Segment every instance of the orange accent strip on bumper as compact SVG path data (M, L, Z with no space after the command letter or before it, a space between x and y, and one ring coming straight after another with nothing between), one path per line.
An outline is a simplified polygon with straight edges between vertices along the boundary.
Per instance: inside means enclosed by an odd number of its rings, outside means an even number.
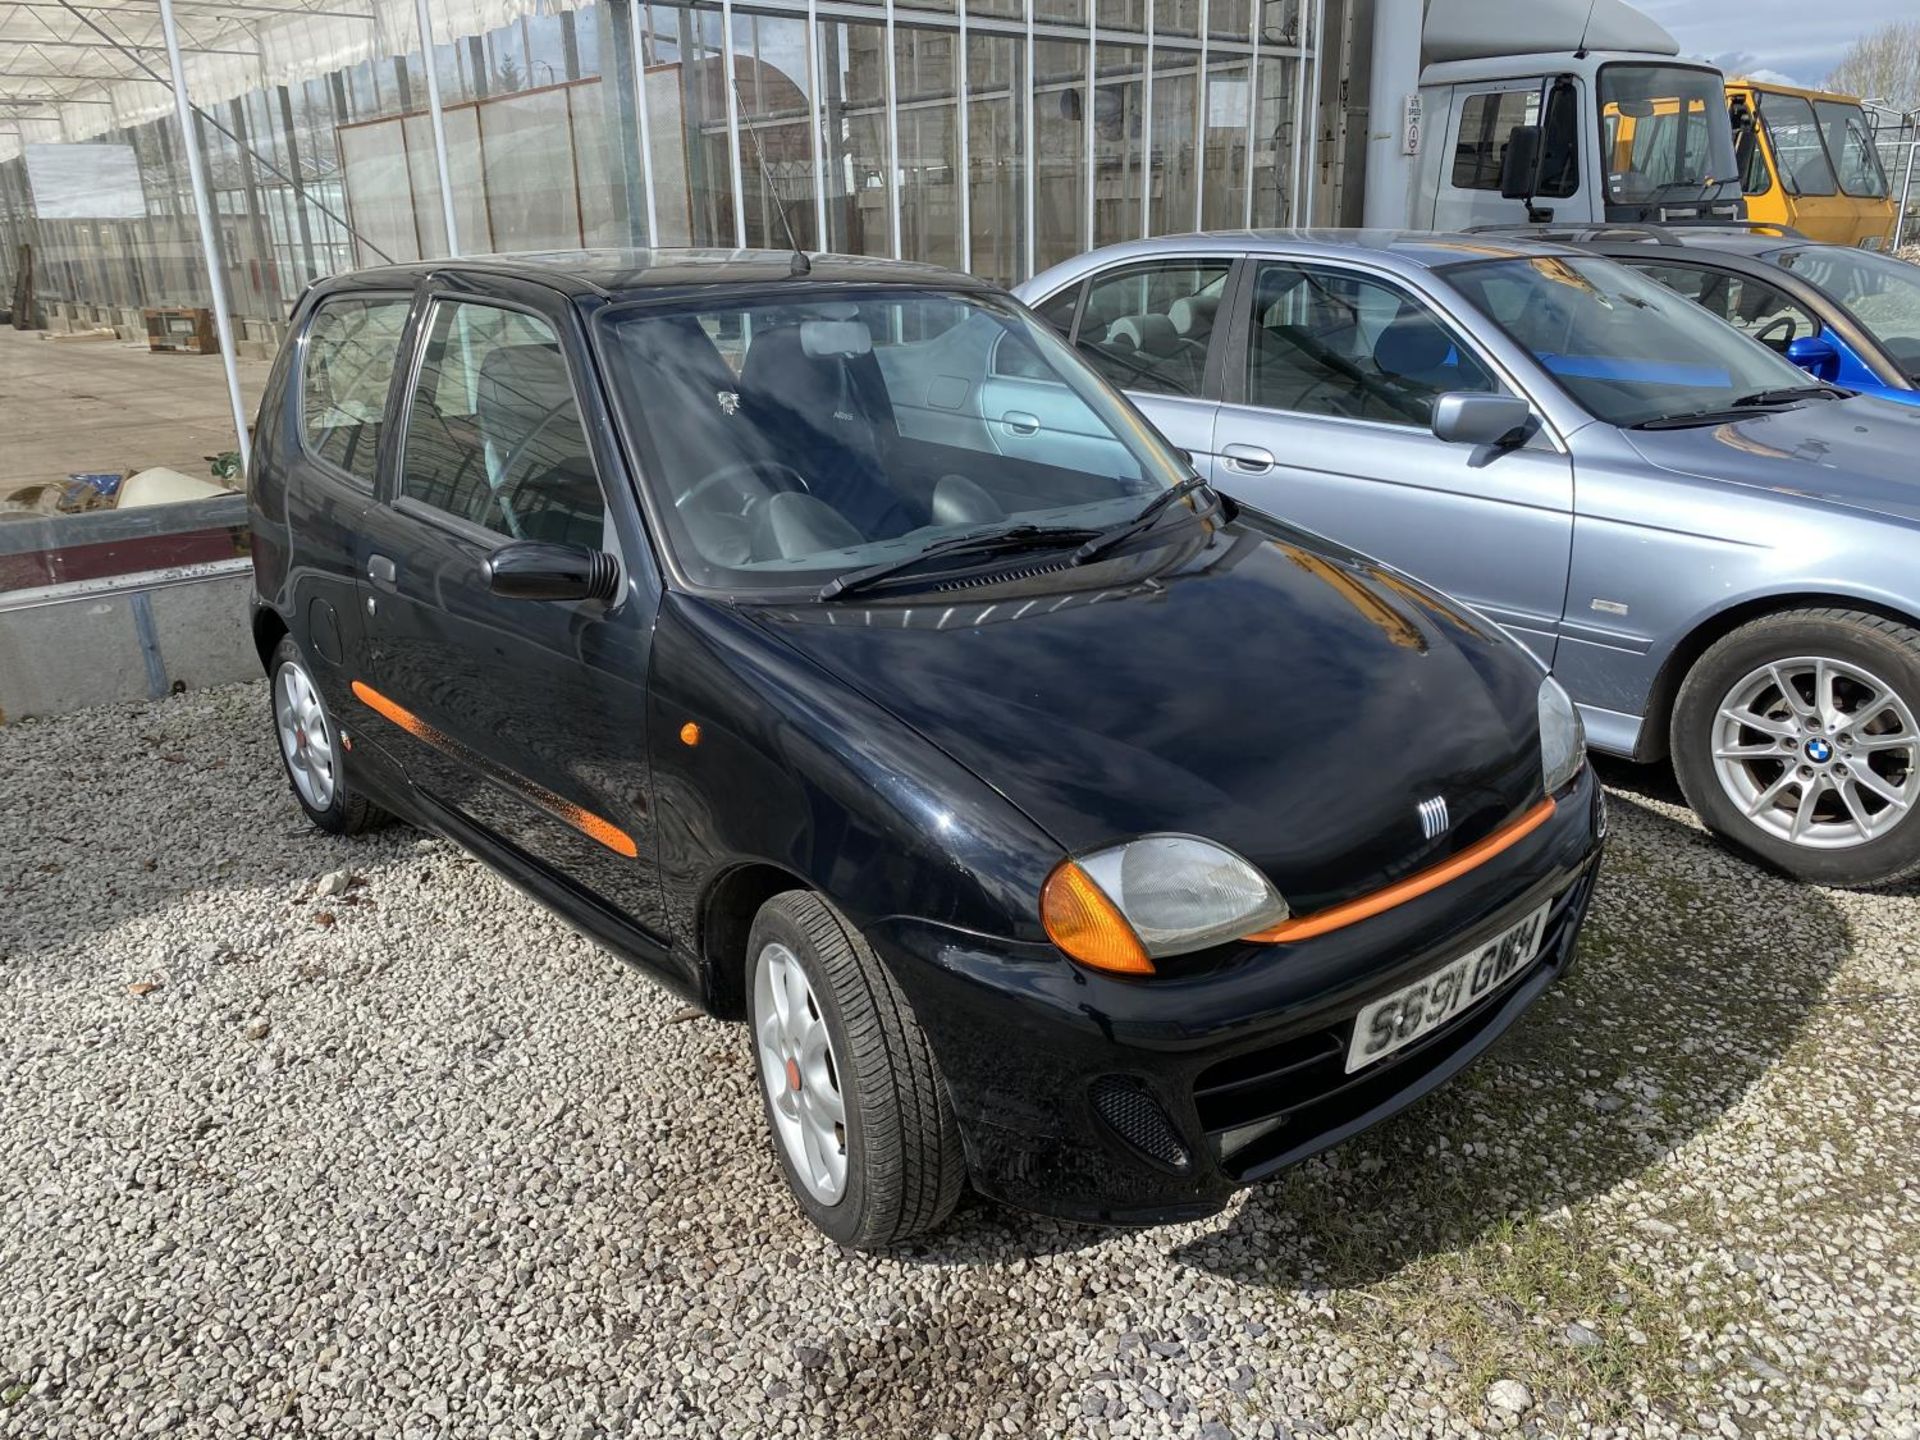
M419 739L472 766L607 848L628 858L637 858L637 845L631 836L610 822L523 777L492 764L453 737L447 735L396 702L356 678L350 685L355 696L372 710Z
M1373 893L1312 914L1294 917L1244 938L1254 943L1287 943L1315 937L1365 920L1426 894L1479 867L1520 842L1551 819L1557 807L1550 795L1515 821L1438 864Z

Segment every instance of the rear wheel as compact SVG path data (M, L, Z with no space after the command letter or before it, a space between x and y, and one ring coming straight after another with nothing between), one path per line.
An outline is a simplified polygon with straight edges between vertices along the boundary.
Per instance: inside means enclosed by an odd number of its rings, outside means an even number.
M1862 612L1811 609L1765 617L1730 633L1701 656L1682 686L1675 709L1671 739L1676 773L1687 798L1711 829L1799 878L1840 887L1892 883L1920 872L1920 681L1920 630Z
M338 729L330 717L299 649L290 635L282 637L269 666L274 727L290 786L298 802L314 825L333 834L355 835L385 816L385 812L354 790L346 773Z
M797 1201L821 1230L842 1244L860 1248L886 1247L935 1229L952 1213L964 1181L964 1161L952 1109L925 1037L886 968L842 916L818 894L796 890L776 896L761 908L750 934L749 1014L755 1060L777 1156Z

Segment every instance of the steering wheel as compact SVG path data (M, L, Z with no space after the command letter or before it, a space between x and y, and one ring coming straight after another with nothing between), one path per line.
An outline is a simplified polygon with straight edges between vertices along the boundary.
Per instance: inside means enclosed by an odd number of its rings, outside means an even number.
M1784 342L1780 348L1785 349L1785 344L1790 344L1797 334L1797 324L1793 316L1784 313L1753 334L1753 338L1764 345L1770 343L1769 337L1784 326L1785 331Z
M775 460L750 460L725 465L709 473L675 500L675 506L681 509L701 508L707 495L723 486L732 486L735 505L730 513L744 517L771 494L784 491L811 492L807 481L789 465Z

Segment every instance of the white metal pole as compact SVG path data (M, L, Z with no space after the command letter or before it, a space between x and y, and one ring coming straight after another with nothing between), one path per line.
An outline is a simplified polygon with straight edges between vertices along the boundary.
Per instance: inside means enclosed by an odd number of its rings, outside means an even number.
M630 15L631 62L638 142L640 149L648 246L654 248L660 247L655 186L651 154L649 109L646 83L644 46L646 29L649 23L647 0L633 0Z
M957 71L959 208L961 269L969 274L972 270L970 134L969 97L970 60L968 49L967 3L963 0L959 8L959 58Z
M1417 160L1405 152L1404 107L1419 88L1423 0L1375 0L1363 168L1363 224L1369 227L1400 229L1412 224L1431 223L1432 216L1418 217L1410 213Z
M1915 112L1915 124L1908 140L1908 150L1903 180L1900 204L1896 212L1893 230L1893 244L1895 251L1899 249L1904 235L1908 210L1911 199L1915 170L1916 153L1920 151L1920 112Z
M177 120L180 128L197 215L200 237L208 273L215 323L243 474L250 472L251 440L238 378L230 308L213 211L187 91L172 0L159 0L159 12L167 51Z
M1312 226L1316 220L1317 163L1318 133L1323 91L1324 56L1326 45L1324 30L1325 14L1325 0L1315 0L1313 38L1313 84L1305 105L1307 122L1304 194L1306 226Z
M1196 232L1204 229L1204 202L1205 164L1210 125L1210 105L1208 55L1210 28L1210 0L1200 0L1200 46L1198 66L1198 84L1194 155L1194 187L1193 228Z
M721 15L722 29L722 57L725 73L725 95L736 248L747 248L740 124L733 30L733 14L731 0L722 0ZM776 196L771 203L778 204Z
M1253 225L1256 162L1257 120L1259 104L1260 42L1262 37L1264 0L1252 0L1250 7L1252 16L1251 37L1252 50L1249 58L1246 97L1247 112L1245 141L1244 226L1251 229Z
M1289 191L1286 222L1291 228L1301 225L1300 178L1304 149L1302 135L1306 88L1306 47L1305 38L1306 12L1303 4L1298 13L1299 28L1295 35L1293 79L1293 122L1290 135L1289 156Z
M427 91L431 126L434 141L437 173L442 202L448 255L458 257L461 252L458 236L444 121L437 75L428 0L417 0L415 4Z
M1097 95L1097 9L1090 9L1082 125L1083 130L1085 195L1082 218L1085 225L1084 247L1089 250L1097 247L1096 144L1095 118ZM1088 0L1090 7L1097 5L1097 0Z
M1024 0L1025 33L1024 55L1028 83L1023 87L1024 189L1023 200L1025 277L1030 278L1037 273L1036 198L1038 137L1035 130L1037 73L1035 23L1035 0Z
M1154 67L1156 51L1155 14L1156 0L1145 0L1146 51L1142 90L1142 162L1140 168L1141 197L1140 210L1140 238L1151 236L1151 196L1153 171L1154 121Z
M808 0L807 31L807 67L811 137L811 157L814 176L815 249L828 252L832 248L827 237L826 185L823 137L826 120L824 89L819 58L821 41L816 0Z
M889 173L887 179L888 218L891 254L894 259L903 259L900 192L905 181L901 173L898 124L899 99L896 54L896 14L894 0L887 0L885 11L886 132Z

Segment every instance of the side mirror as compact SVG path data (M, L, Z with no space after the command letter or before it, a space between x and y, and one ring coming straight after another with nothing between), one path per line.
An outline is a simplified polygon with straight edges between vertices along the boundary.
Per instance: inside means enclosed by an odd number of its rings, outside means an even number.
M1785 354L1788 360L1822 380L1832 381L1837 377L1840 360L1839 352L1832 342L1822 335L1814 334L1796 338L1788 343Z
M1542 155L1542 128L1536 124L1512 127L1502 158L1500 178L1501 195L1505 198L1530 201L1537 192Z
M1481 446L1516 443L1532 419L1531 405L1525 400L1515 396L1452 392L1438 396L1434 401L1431 423L1432 434L1444 442Z
M516 541L498 548L482 562L482 574L491 594L505 599L550 601L595 599L611 601L617 595L620 577L619 563L608 553L574 545L536 541Z

